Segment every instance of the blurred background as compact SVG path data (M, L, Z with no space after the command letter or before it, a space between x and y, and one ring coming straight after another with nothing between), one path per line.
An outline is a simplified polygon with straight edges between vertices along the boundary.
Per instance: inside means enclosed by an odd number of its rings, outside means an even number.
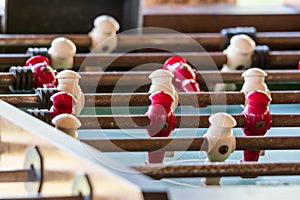
M144 0L144 5L149 6L149 5L166 4L204 4L219 3L223 3L236 4L242 6L261 5L280 5L284 3L284 1L284 0ZM285 1L285 2L289 2L287 1Z

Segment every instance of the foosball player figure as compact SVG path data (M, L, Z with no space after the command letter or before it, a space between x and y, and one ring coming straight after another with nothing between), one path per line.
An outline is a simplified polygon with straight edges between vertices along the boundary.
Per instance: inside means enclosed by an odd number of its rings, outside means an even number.
M30 58L26 61L25 66L30 67L31 67L34 77L34 88L39 88L37 87L44 88L42 87L49 88L55 88L56 86L56 79L55 77L56 73L53 69L49 64L49 60L46 57L38 55L39 56L34 56Z
M247 69L247 68L251 67L252 61L252 55L254 51L256 45L254 41L251 37L248 36L243 34L239 34L232 37L230 41L230 44L224 52L225 55L226 53L227 59L227 64L223 66L222 70L220 71L231 71Z
M271 100L270 96L266 93L262 91L258 90L249 93L246 97L248 101L248 103L245 108L243 112L244 115L246 120L244 128L242 128L243 131L246 136L264 136L266 133L271 127L272 121L272 117L269 111L268 107ZM244 157L243 161L258 161L261 150L254 150L250 151L248 150L244 150Z
M94 21L94 27L90 33L89 33L92 43L90 50L91 51L95 53L109 53L116 49L117 47L117 43L118 41L116 33L120 29L120 25L119 24L113 17L105 15L104 15L97 17Z
M55 69L72 69L74 64L74 57L76 53L76 47L74 43L70 40L66 38L62 37L58 37L52 41L51 46L48 51L51 61L51 66Z
M174 101L172 104L172 110L175 111L178 105L178 98L179 100L178 94L175 88L172 83L173 75L170 71L163 69L159 69L154 71L149 75L150 80L151 78L151 83L152 83L148 92L151 93L153 93L157 91L162 91L167 92L173 97ZM168 152L166 152L165 155L167 157L172 157L174 156L174 152L170 151ZM170 134L169 137L172 137L172 134Z
M236 144L235 136L234 136L232 128L236 126L236 120L230 115L226 113L221 112L213 114L209 118L210 126L204 136L207 140L208 144L206 152L207 156L206 162L221 162L225 161L234 150L235 150ZM207 177L201 182L205 185L220 185L220 181L221 177Z
M37 56L33 56L28 59L25 63L25 66L31 67L35 65L36 64L40 63L44 63L48 65L49 66L50 66L50 62L48 58L44 56L40 55L35 55Z
M74 110L74 106L75 106L77 102L75 98L70 94L66 92L58 92L51 96L50 100L51 100L53 104L49 112L52 119L58 115L66 113L67 114L75 114Z
M232 37L230 41L230 45L224 51L225 56L226 55L227 59L227 63L223 65L221 71L226 72L227 72L246 69L250 67L251 67L252 61L252 55L254 51L256 45L253 39L248 36L243 34L239 34ZM236 85L234 84L216 84L215 89L215 91L223 91L230 90L228 91L236 90Z
M78 134L77 129L81 126L81 122L75 116L71 114L66 114L66 113L64 114L60 114L53 118L52 121L52 122L56 128L77 139L78 139Z
M79 115L81 111L84 107L85 101L84 94L81 89L79 85L79 80L81 77L79 74L73 71L69 70L64 70L60 72L56 77L58 81L57 89L60 91L64 91L69 93L73 95L76 99L77 103L74 108L75 110L75 114L78 115Z
M171 132L176 126L176 118L173 112L172 108L172 104L174 100L171 95L166 92L161 91L157 91L150 95L149 99L151 100L151 107L150 105L146 114L150 119L150 123L147 129L148 135L151 137L168 137L171 133ZM159 151L153 152L148 152L148 161L146 161L146 164L155 163L162 163L164 158L165 152L162 152L158 150Z
M162 91L167 92L173 97L174 101L172 105L172 109L174 112L178 105L178 94L173 84L172 85L172 80L174 76L170 71L162 69L160 69L153 71L149 76L149 77L151 80L151 84L150 88L148 92L151 93L157 92L158 91Z
M262 70L258 68L252 68L250 69L249 69L244 72L243 72L242 76L244 79L244 83L242 87L241 91L245 93L246 96L249 92L256 90L260 90L265 92L270 96L271 96L268 87L265 82L265 78L267 75L267 73Z
M173 56L165 61L163 68L167 70L168 70L174 74L173 83L173 84L179 91L184 92L201 92L199 83L197 81L197 71L190 66L185 59L180 56Z

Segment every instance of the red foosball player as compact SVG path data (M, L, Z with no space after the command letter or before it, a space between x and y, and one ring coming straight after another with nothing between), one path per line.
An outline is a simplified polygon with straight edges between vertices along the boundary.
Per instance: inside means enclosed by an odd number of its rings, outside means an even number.
M173 56L165 61L163 68L170 71L174 74L173 83L173 84L179 91L184 92L200 92L200 86L198 82L197 81L197 71L190 66L185 59L180 56Z
M44 64L50 65L50 62L48 58L44 56L38 55L36 56L34 56L30 58L25 62L25 66L33 67L35 64L42 63L46 63Z
M150 120L150 123L147 129L147 131L150 137L168 137L176 125L176 118L171 108L172 104L174 100L171 95L166 92L161 91L157 91L150 95L149 99L151 100L151 105L146 113ZM148 161L145 163L162 163L164 158L165 152L148 152Z
M32 57L26 61L25 66L31 67L32 71L34 75L34 86L35 88L42 87L51 88L55 88L56 86L56 80L55 75L56 75L54 70L50 67L49 62L49 61L46 57L42 56L34 56Z
M50 100L51 100L53 104L49 112L52 119L58 115L66 113L67 114L74 114L74 106L77 102L75 98L70 94L66 92L58 92L51 96Z
M245 125L243 129L242 129L244 132L246 136L261 136L265 135L268 130L271 126L272 122L272 117L269 111L269 110L268 106L271 101L271 99L265 92L258 90L251 92L247 94L246 98L248 99L248 103L245 108L243 112L244 115L246 119ZM258 161L261 150L256 150L252 151L244 150L244 161Z

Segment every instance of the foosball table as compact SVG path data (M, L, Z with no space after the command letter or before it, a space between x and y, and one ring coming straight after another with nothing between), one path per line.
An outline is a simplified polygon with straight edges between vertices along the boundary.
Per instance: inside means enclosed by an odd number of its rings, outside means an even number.
M296 199L300 182L300 167L299 156L300 92L299 87L300 73L298 66L300 52L295 50L300 38L299 32L256 32L254 28L225 29L218 33L183 34L170 30L144 29L145 34L138 34L136 30L116 35L119 24L110 16L101 16L94 21L95 29L88 34L2 34L0 46L4 53L0 54L0 109L0 153L0 199L217 199L226 196L232 199L268 198L277 199L287 198ZM111 29L111 34L97 40L100 34L99 27ZM25 52L19 51L31 47ZM75 50L83 49L80 53Z

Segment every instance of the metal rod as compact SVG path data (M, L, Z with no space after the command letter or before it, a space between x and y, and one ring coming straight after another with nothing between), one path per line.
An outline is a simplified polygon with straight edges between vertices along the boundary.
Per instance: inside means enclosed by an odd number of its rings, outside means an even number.
M130 106L147 106L151 103L149 99L150 93L88 93L85 96L85 107L107 107ZM201 92L199 93L179 93L179 103L182 107L184 105L197 106L195 107L206 105L235 105L244 104L245 100L245 96L243 92ZM35 94L14 94L4 95L0 95L0 99L13 105L17 107L39 107L40 102L40 98ZM300 103L300 91L272 91L271 94L272 100L272 104L291 104Z
M124 67L128 68L129 67L133 68L139 66L145 66L145 64L150 63L151 65L151 69L160 68L163 63L169 58L175 55L175 53L159 52L149 52L147 53L132 53L124 54L120 53L104 54L77 54L74 58L75 66L101 66ZM221 52L183 52L178 54L182 56L194 65L197 66L202 66L203 69L212 69L216 70L223 66L223 64L227 62L226 56ZM153 65L156 64L156 67ZM160 67L157 66L160 65Z
M148 78L151 72L147 71L129 71L127 72L80 72L81 79L80 82L81 87L85 88L90 86L96 88L95 82L96 84L97 82L99 87L104 86L116 86L114 85L123 86L129 86L127 85L139 86L152 83L149 78ZM244 81L242 76L241 76L244 71L220 72L222 71L198 71L198 81L200 84L217 83L243 83ZM266 82L300 82L300 70L264 70L268 75L265 79ZM0 75L0 82L1 80L1 73Z
M188 34L181 35L183 34L130 34L118 34L118 49L130 48L150 45L159 48L163 46L174 46L179 44L184 47L192 45L190 43L191 38L197 42L205 48L208 47L219 49L224 42L224 37L219 33L198 33ZM5 47L10 46L45 46L49 47L54 39L61 36L66 37L73 41L77 47L91 47L91 41L90 37L86 34L66 34L62 35L46 34L0 34L0 45ZM300 43L300 32L257 32L255 39L257 44L269 45L269 46L282 48L282 46L287 47L292 47L296 45L294 44Z
M40 99L39 99L38 95L32 94L13 94L15 95L8 94L10 95L4 94L6 95L2 94L4 95L0 95L0 100L4 101L13 105L17 107L34 108L38 108L40 103Z
M149 99L149 93L102 93L92 94L90 93L85 95L86 102L85 107L95 107L134 106L147 106L151 103ZM242 92L203 92L199 93L179 93L179 105L191 105L195 106L212 105L233 105L244 104L245 100L245 94ZM272 91L271 94L272 100L272 104L300 103L300 91Z
M80 86L84 88L93 88L104 86L113 86L117 85L122 86L137 86L151 83L150 79L148 78L151 72L149 71L128 71L126 72L79 72L81 77L80 82ZM243 81L242 75L243 71L222 72L220 71L198 71L198 81L200 84L217 83L242 83ZM300 82L300 70L264 70L268 75L265 79L266 82ZM0 73L0 86L9 86L14 84L14 77L12 73Z
M106 54L96 53L91 54L85 53L79 53L74 56L74 66L76 67L97 66L94 68L98 69L100 66L105 67L109 66L116 67L129 67L133 68L139 65L143 65L146 63L154 63L162 65L168 58L175 55L174 53L157 52L155 53L127 53L129 54L117 53ZM215 66L221 67L226 61L226 56L221 52L212 52L208 53L200 52L184 52L179 54L184 57L188 60L195 65L204 66L208 69L219 69ZM0 65L23 65L30 56L26 54L0 54Z
M188 137L175 138L163 137L165 138L157 137L150 138L133 138L111 139L82 139L81 141L90 145L99 150L104 152L141 151L201 151L199 150L205 151L207 148L207 142L206 138L202 137L186 138ZM296 136L287 137L285 136L248 136L246 137L236 137L236 150L300 150L300 137ZM45 175L47 181L69 179L73 176L64 171L51 171L47 170ZM24 151L25 147L16 142L6 143L5 142L0 145L11 148L13 151L10 150L10 153L16 153ZM17 181L15 177L10 178L1 176L0 178L6 182L10 179L10 180ZM0 174L6 174L7 171L3 172L0 172ZM11 147L18 147L18 149L15 149ZM23 179L19 181L25 181Z
M0 34L0 46L7 47L11 46L16 47L23 46L30 47L43 46L50 47L53 40L58 37L65 37L73 41L77 47L87 47L91 46L91 41L90 37L86 34L34 34Z
M7 73L3 72L5 73L0 73L0 86L10 86L14 85L15 79L12 73L6 72Z
M105 67L109 66L114 67L118 67L132 68L143 65L147 64L151 64L151 69L156 69L161 68L161 65L170 57L176 55L175 53L160 52L150 53L131 53L125 54L121 53L101 54L89 54L79 53L75 55L74 60L74 67L82 67L82 69L87 66L97 66L96 69L100 66ZM204 70L215 70L220 69L227 60L226 56L221 52L183 52L178 55L182 56L195 66L199 66ZM271 63L268 69L277 69L283 66L292 68L296 69L299 59L300 51L272 51L269 53L270 63ZM0 65L23 65L30 56L26 54L0 54Z
M23 182L36 181L36 178L35 173L33 169L24 169L20 170L0 170L0 182Z
M233 164L221 163L195 164L197 165L158 165L138 166L134 166L133 168L152 177L156 179L167 178L197 177L211 177L234 176L248 177L263 176L291 175L300 175L300 163L260 163L254 162L248 163L244 162L244 163Z
M130 115L132 116L124 115L98 115L94 116L90 115L80 116L77 117L81 122L82 126L80 127L83 129L100 129L98 128L105 129L142 129L147 128L150 122L149 117L142 115ZM208 128L210 124L209 123L208 119L211 115L181 115L176 117L176 128ZM300 121L300 114L272 114L272 127L299 127ZM237 127L244 127L245 123L245 116L241 114L232 115L237 122Z
M132 152L139 151L200 151L206 151L208 143L206 137L182 138L172 138L168 137L162 138L157 137L148 138L112 139L85 139L81 141L101 151L106 152L121 152L128 151ZM254 137L245 137L236 137L236 150L300 150L300 137L295 136L293 137L266 137L260 136Z
M271 65L273 70L274 69L282 68L282 66L288 66L292 65L295 66L294 70L298 64L297 60L299 60L300 55L300 51L270 51L269 53L270 63L270 67Z

